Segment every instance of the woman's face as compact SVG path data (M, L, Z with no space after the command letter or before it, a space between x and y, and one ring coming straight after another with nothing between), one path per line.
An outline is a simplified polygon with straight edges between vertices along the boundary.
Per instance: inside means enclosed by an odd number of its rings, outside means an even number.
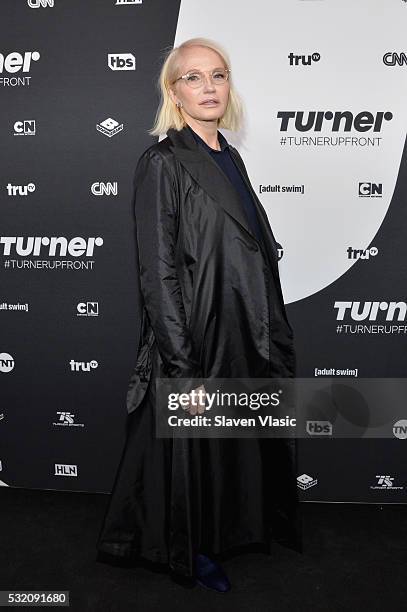
M170 91L171 97L175 104L178 102L182 102L181 114L187 122L190 117L196 120L213 122L217 126L217 120L223 116L227 107L230 89L230 81L220 84L212 81L211 76L212 71L218 68L226 68L222 59L214 50L203 47L195 46L184 50L182 56L183 59L179 76L183 75L192 70L198 70L204 74L204 82L200 87L192 88L186 84L184 79L179 79L172 87ZM217 103L209 106L201 104L205 101L210 99L215 99Z

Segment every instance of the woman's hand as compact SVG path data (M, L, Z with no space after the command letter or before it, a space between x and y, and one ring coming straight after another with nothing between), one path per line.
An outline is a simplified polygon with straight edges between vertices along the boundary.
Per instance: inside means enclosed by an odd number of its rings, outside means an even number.
M200 414L204 413L205 409L206 393L204 385L201 385L192 391L196 392L193 399L192 392L188 395L190 395L190 399L189 403L183 406L183 409L193 415ZM196 404L192 403L194 398L195 403ZM202 393L198 394L200 390Z

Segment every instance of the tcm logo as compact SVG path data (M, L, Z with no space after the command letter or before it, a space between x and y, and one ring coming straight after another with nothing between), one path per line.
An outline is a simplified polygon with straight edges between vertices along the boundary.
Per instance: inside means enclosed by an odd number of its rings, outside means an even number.
M319 132L324 128L329 129L333 132L349 132L353 130L360 132L365 132L369 131L380 132L384 121L390 121L393 117L392 112L378 112L374 114L365 110L355 116L349 111L310 111L306 112L302 111L278 111L277 118L281 119L280 131L287 131L289 127L293 127L300 132L307 132L312 131Z
M54 422L53 424L54 426L73 427L84 427L84 423L75 423L74 420L75 414L74 414L70 412L66 412L58 411L59 418L58 422Z
M94 369L98 368L98 363L95 359L89 362L81 362L71 359L69 363L71 371L76 372L82 371L85 372L89 372Z
M0 372L7 373L11 372L14 368L15 363L13 358L10 354L3 352L4 353L0 353Z
M406 317L407 307L407 302L389 302L367 301L363 303L359 302L343 301L335 301L334 306L338 311L337 314L337 320L344 320L345 314L348 314L352 320L359 321L368 319L372 321L377 320L379 312L381 311L386 313L385 320L388 321L394 321L396 313L398 315L396 320L400 321L404 321Z
M116 0L116 6L125 5L138 4L142 4L142 1L144 0Z
M407 58L406 53L402 52L401 53L393 52L388 52L384 54L383 59L383 63L387 66L396 66L396 65L400 66L407 65Z
M130 53L115 54L109 53L108 56L108 65L110 69L115 71L120 70L136 70L136 59L134 55Z
M332 423L328 421L306 421L306 430L309 435L332 435Z
M66 476L77 477L78 474L77 465L59 464L55 464L55 474L53 475L60 476Z
M54 0L27 0L27 3L30 8L36 8L45 7L43 8L50 7L54 7Z
M21 121L16 121L14 124L14 135L18 136L21 135L36 135L36 120L23 120Z
M77 316L98 316L99 314L99 307L98 302L83 302L77 304Z
M375 247L371 247L367 249L355 249L351 247L347 248L348 259L356 260L363 259L367 260L371 257L375 257L378 253L378 249Z
M291 52L288 56L290 66L296 66L301 65L308 66L315 62L319 62L321 58L320 53L314 53L310 55L296 55Z
M393 433L396 438L401 439L407 439L407 420L403 419L405 420L400 420L396 422L393 426Z
M29 194L34 192L36 188L35 184L31 183L30 183L26 185L13 185L9 182L6 187L8 197L9 196L26 196Z
M118 193L118 185L117 181L113 182L109 182L105 183L101 182L96 182L91 185L91 194L98 196L108 195L108 196L112 195L116 196Z
M396 489L400 490L404 488L401 486L394 486L393 484L394 478L389 475L376 475L377 483L376 485L371 485L370 488L373 489L387 489L385 490L392 489Z
M96 125L96 129L105 135L109 137L113 137L115 135L119 132L123 130L123 124L119 124L115 119L111 118L107 118L102 122Z
M20 70L24 73L28 73L30 70L32 61L38 61L40 58L40 53L37 51L26 51L23 55L18 52L12 52L5 56L0 52L0 73L6 72L12 74L19 72Z
M0 245L3 245L3 255L8 256L16 254L25 257L30 255L37 256L44 256L45 253L48 257L64 257L68 255L74 257L79 257L82 255L89 257L93 256L95 247L104 245L102 237L88 237L90 238L75 237L71 239L64 237L46 237L0 236Z
M383 188L381 183L375 184L377 183L365 182L359 182L358 189L358 193L359 197L382 197Z
M318 481L305 473L298 477L297 478L297 485L300 489L305 490L310 488L311 487L316 485Z

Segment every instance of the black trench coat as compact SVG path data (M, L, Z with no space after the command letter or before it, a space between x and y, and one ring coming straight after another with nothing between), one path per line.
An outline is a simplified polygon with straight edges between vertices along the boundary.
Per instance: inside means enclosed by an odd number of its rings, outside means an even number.
M214 553L242 544L273 539L298 551L302 550L296 479L296 449L294 440L214 439L159 439L155 437L153 418L156 398L153 381L156 376L167 378L258 378L295 376L295 358L292 329L287 319L279 278L276 243L265 211L252 187L243 162L236 148L230 145L231 152L253 196L263 236L263 243L259 243L249 226L235 188L207 151L198 145L187 127L180 130L169 129L166 138L148 148L139 159L134 178L134 198L141 293L143 300L142 321L136 364L130 380L127 396L127 410L133 422L114 486L112 498L100 539L100 549L116 554L136 553L152 560L167 562L173 570L186 575L193 574L193 557L198 549Z

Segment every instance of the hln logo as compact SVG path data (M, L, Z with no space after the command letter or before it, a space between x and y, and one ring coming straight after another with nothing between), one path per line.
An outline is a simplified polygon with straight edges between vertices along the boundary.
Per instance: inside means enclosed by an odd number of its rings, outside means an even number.
M77 465L59 464L55 464L55 475L64 476L69 476L73 477L77 476Z
M377 184L369 182L359 182L359 190L358 188L359 197L382 197L382 183Z

